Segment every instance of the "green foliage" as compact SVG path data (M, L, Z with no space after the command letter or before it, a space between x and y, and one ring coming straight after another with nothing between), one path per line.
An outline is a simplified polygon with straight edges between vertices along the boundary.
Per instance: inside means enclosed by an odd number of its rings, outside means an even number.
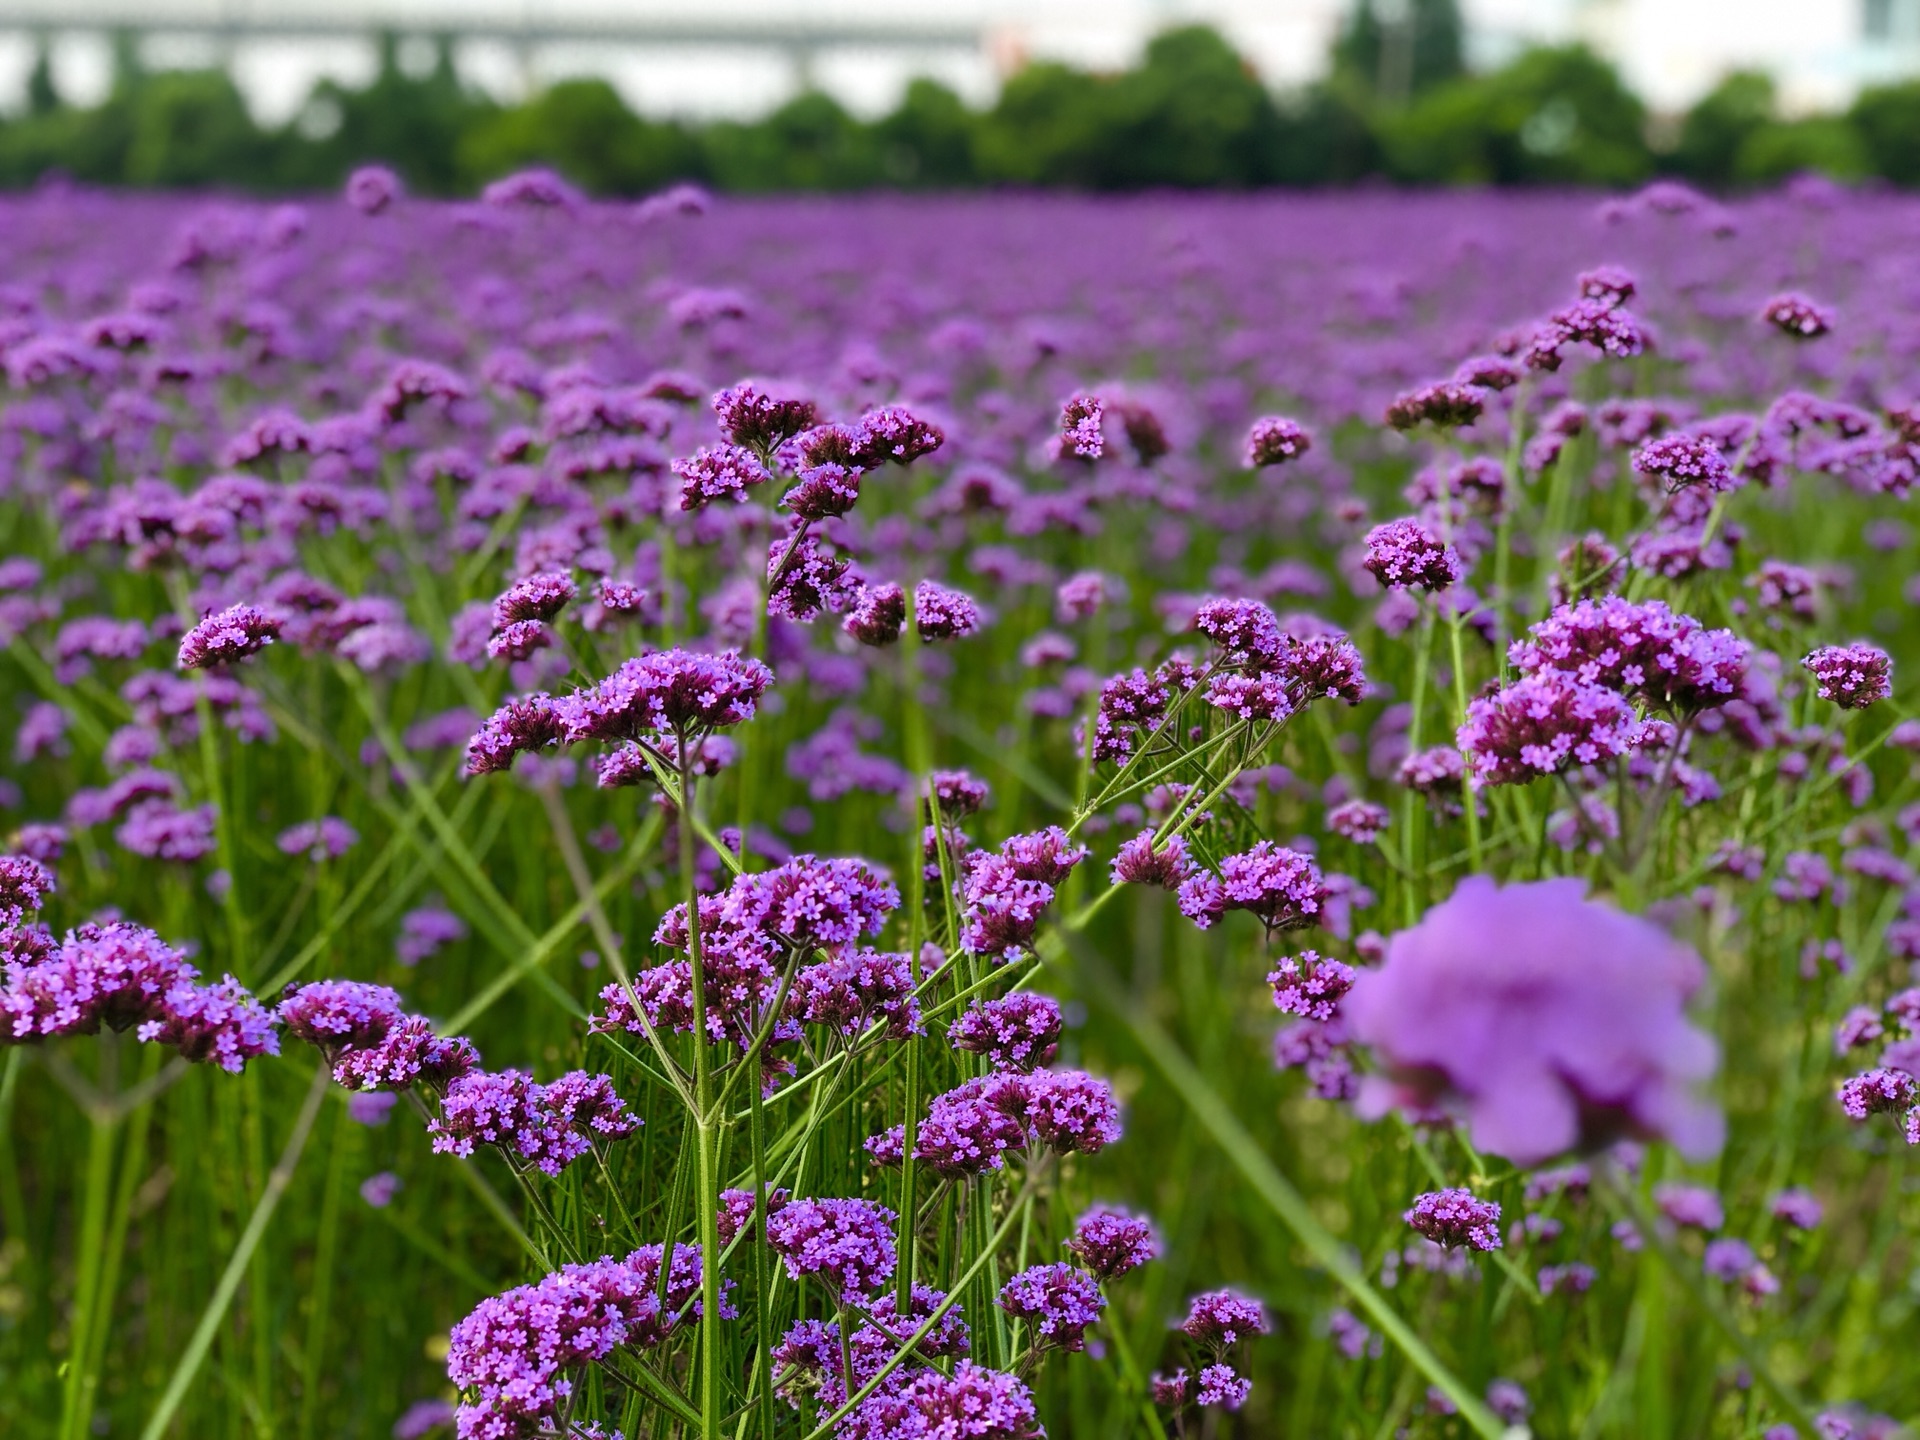
M1674 169L1692 179L1709 182L1732 176L1743 143L1775 120L1775 88L1771 78L1763 74L1742 71L1727 76L1686 114L1670 161Z
M1859 135L1870 170L1903 185L1920 185L1920 79L1864 91L1855 102L1847 117Z
M1547 182L1622 185L1645 179L1654 165L1644 134L1646 112L1610 66L1583 46L1531 50L1494 74L1445 84L1404 111L1382 117L1381 131L1390 173L1406 181L1501 184Z
M702 161L699 146L682 125L644 121L627 108L611 85L602 80L579 79L560 82L523 104L488 115L458 139L458 167L471 186L534 164L550 165L590 192L634 196L682 177L700 172Z
M1735 180L1760 183L1771 182L1801 171L1817 171L1842 179L1858 179L1868 174L1870 166L1867 150L1858 131L1842 117L1813 117L1794 121L1771 122L1755 130L1741 144L1735 158L1733 173Z
M1357 83L1386 103L1403 103L1411 97L1465 74L1462 21L1456 0L1417 0L1383 8L1376 0L1358 0L1342 26L1333 51L1334 73ZM1381 12L1405 9L1404 18L1391 18Z
M1328 79L1292 94L1274 95L1220 33L1201 25L1171 29L1153 39L1137 67L1109 73L1040 61L1010 76L993 105L978 111L937 81L914 80L892 114L864 122L823 92L803 92L761 120L694 125L639 116L605 80L569 79L505 107L461 84L444 42L424 72L409 72L388 36L375 77L364 89L321 82L292 126L270 131L250 118L231 79L216 71L143 74L124 38L109 98L90 109L61 103L44 52L29 75L27 113L0 124L0 186L23 186L54 169L95 184L224 186L269 191L332 189L359 163L384 161L423 195L465 194L519 167L550 165L593 194L634 195L686 178L737 191L951 188L1006 184L1112 191L1349 183L1380 174L1409 183L1632 185L1663 168L1705 185L1756 184L1804 169L1920 185L1920 81L1865 91L1845 115L1780 120L1771 79L1750 71L1730 75L1688 112L1659 156L1648 146L1646 110L1608 63L1582 46L1530 50L1488 74L1465 72L1457 0L1409 0L1405 19L1390 21L1381 0L1359 0L1337 38Z

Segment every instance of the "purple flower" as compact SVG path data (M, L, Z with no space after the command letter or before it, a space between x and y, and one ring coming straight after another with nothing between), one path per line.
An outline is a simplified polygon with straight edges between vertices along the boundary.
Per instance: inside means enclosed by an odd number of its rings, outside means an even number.
M1045 1440L1029 1390L1019 1378L960 1360L950 1378L937 1370L918 1371L898 1392L873 1394L835 1433L839 1440Z
M691 457L673 460L672 471L682 482L680 507L684 512L700 509L716 500L742 500L749 490L767 482L771 477L758 458L750 451L737 445L703 448Z
M1104 440L1102 429L1104 408L1100 396L1078 392L1063 404L1061 414L1059 435L1056 442L1059 455L1097 461L1104 453Z
M338 858L357 842L358 836L351 826L337 817L327 816L313 821L303 822L284 831L277 837L276 846L281 852L290 856L304 856L315 863Z
M796 436L816 423L817 411L813 401L790 395L774 395L750 382L743 382L713 395L711 406L722 430L734 444L767 454L782 442Z
M1282 957L1266 978L1280 1012L1319 1021L1332 1020L1342 997L1351 989L1357 971L1342 962L1323 958L1314 951L1306 950L1295 956Z
M1403 1217L1415 1232L1446 1248L1469 1247L1484 1252L1502 1248L1500 1229L1501 1207L1496 1203L1477 1200L1469 1190L1454 1188L1421 1194Z
M1866 1071L1847 1080L1840 1087L1838 1097L1841 1108L1850 1119L1862 1121L1875 1114L1899 1112L1913 1106L1920 1095L1920 1088L1913 1075L1903 1070L1881 1068Z
M1034 1349L1053 1348L1069 1351L1084 1350L1084 1331L1098 1321L1106 1302L1094 1277L1066 1263L1036 1265L1015 1274L998 1292L997 1303L1007 1313L1034 1328Z
M905 465L937 450L944 444L945 436L939 426L914 415L903 406L882 406L863 415L854 430L852 461L864 469L876 469L888 462Z
M1796 1187L1780 1191L1774 1196L1769 1207L1772 1214L1794 1228L1802 1230L1811 1230L1820 1226L1824 1213L1822 1203L1808 1191Z
M1151 1376L1150 1385L1153 1401L1156 1406L1177 1410L1186 1404L1192 1391L1191 1377L1185 1369L1177 1369L1168 1375L1157 1371Z
M57 889L53 874L39 861L24 854L0 855L0 929L17 925L25 914L39 910L47 897Z
M492 614L495 627L502 629L517 623L552 620L579 592L576 583L565 573L547 572L530 576L514 583L494 601Z
M790 1278L816 1277L842 1300L850 1301L870 1296L893 1275L896 1261L894 1229L899 1218L894 1211L872 1202L853 1199L793 1199L767 1219L767 1241L784 1262Z
M913 599L914 621L917 635L923 642L934 642L965 637L974 633L981 625L981 613L975 601L965 593L923 580L915 588Z
M1444 380L1401 394L1387 407L1385 419L1396 430L1411 430L1426 422L1443 429L1470 425L1483 411L1487 393L1474 386Z
M905 592L899 585L889 583L876 586L861 585L842 625L844 631L862 644L878 648L893 644L898 640L906 620Z
M1180 885L1180 908L1199 928L1206 929L1226 910L1243 909L1257 915L1270 933L1319 926L1330 894L1321 872L1309 855L1261 840L1245 852L1226 856L1221 862L1218 879L1203 872Z
M1179 1327L1186 1336L1208 1353L1222 1352L1245 1337L1266 1334L1270 1328L1265 1309L1258 1301L1228 1289L1200 1294L1192 1299L1188 1315Z
M1081 1071L1041 1070L1027 1077L1024 1092L1027 1120L1036 1141L1060 1153L1094 1154L1122 1137L1119 1103L1109 1083Z
M1750 658L1748 647L1728 630L1708 630L1691 617L1674 613L1660 600L1636 603L1610 596L1557 607L1550 616L1532 627L1529 640L1511 646L1510 660L1523 674L1562 672L1585 684L1602 686L1661 708L1691 714L1740 698Z
M1301 456L1311 448L1311 438L1307 431L1296 422L1284 417L1264 417L1255 421L1248 436L1245 452L1248 468L1263 468L1282 464Z
M402 965L413 966L437 952L442 946L464 939L468 933L465 922L452 912L438 906L426 906L410 911L402 917L400 935L395 944L396 957Z
M996 1073L973 1079L933 1099L916 1132L915 1158L944 1178L978 1174L1003 1167L1005 1153L1024 1146L1028 1139L1025 1118L1028 1076Z
M233 664L264 649L278 638L282 627L282 621L251 605L236 605L205 617L185 634L179 647L178 664L182 669L202 669Z
M1636 472L1663 485L1669 493L1694 488L1719 493L1734 488L1735 478L1718 446L1707 440L1683 434L1675 434L1651 441L1634 454L1632 464Z
M1830 332L1833 323L1831 314L1818 303L1799 293L1787 292L1769 298L1762 310L1760 318L1796 340L1817 338Z
M773 672L757 660L729 652L708 654L676 649L630 659L600 683L551 702L567 742L587 740L638 740L666 734L689 736L751 720L759 700L773 680Z
M1815 677L1819 697L1833 702L1845 709L1861 709L1891 694L1892 660L1886 652L1868 643L1858 641L1842 646L1816 648L1802 659L1802 666Z
M1113 883L1140 884L1175 890L1194 873L1196 866L1189 854L1184 835L1170 835L1155 848L1155 829L1149 827L1121 845L1110 868L1110 877Z
M1524 677L1492 695L1472 701L1456 739L1470 761L1476 785L1523 784L1569 767L1598 764L1628 754L1641 730L1630 706L1616 693L1554 670Z
M948 1031L949 1041L956 1050L984 1055L995 1069L1026 1073L1049 1062L1055 1053L1063 1022L1060 1004L1050 996L1017 991L997 1000L977 1001L954 1020Z
M1253 1383L1224 1362L1204 1367L1198 1377L1197 1403L1202 1406L1217 1406L1233 1412L1239 1410L1250 1395Z
M1389 590L1419 588L1431 592L1446 590L1458 582L1465 570L1457 553L1433 535L1417 520L1402 517L1376 527L1367 535L1364 568Z
M1557 1293L1581 1294L1589 1290L1597 1277L1594 1268L1579 1261L1565 1264L1544 1266L1538 1273L1537 1284L1543 1296L1551 1296Z
M941 813L949 819L960 818L976 813L986 805L990 792L987 783L963 770L933 771L928 778L929 790Z
M1732 1281L1744 1278L1758 1262L1751 1247L1745 1242L1736 1238L1727 1237L1711 1241L1706 1245L1703 1256L1703 1269L1709 1277L1724 1281Z
M331 1059L343 1050L376 1047L403 1017L401 996L389 987L357 981L331 980L310 983L290 991L277 1008L276 1017L291 1035L320 1049Z
M1074 1236L1066 1242L1067 1251L1086 1269L1103 1282L1113 1280L1159 1258L1163 1246L1149 1219L1106 1206L1097 1206L1083 1214L1076 1223Z
M389 1205L401 1186L400 1178L391 1171L381 1171L367 1178L359 1187L359 1193L366 1204L375 1209L382 1209Z
M570 213L580 208L583 199L576 190L551 169L529 168L509 175L487 185L481 193L482 204L502 209L554 210Z
M1343 1004L1342 1015L1357 1040L1374 1048L1387 1073L1362 1081L1360 1110L1376 1117L1397 1103L1423 1114L1442 1107L1465 1116L1475 1146L1531 1167L1573 1148L1599 1146L1625 1135L1664 1137L1693 1157L1717 1151L1723 1129L1719 1112L1691 1092L1716 1066L1712 1040L1687 1022L1683 1007L1703 977L1698 956L1651 923L1584 898L1584 882L1567 878L1499 887L1489 877L1471 876L1415 926L1392 937L1383 967L1360 973Z
M507 702L485 721L468 743L464 773L475 776L509 770L518 754L551 748L565 739L566 727L554 699L544 691Z
M374 216L386 210L404 191L398 176L390 169L376 164L357 167L349 176L344 191L348 204L363 215Z
M1675 1224L1708 1232L1719 1230L1725 1222L1724 1206L1718 1193L1711 1188L1680 1183L1667 1183L1656 1187L1654 1194L1655 1203L1664 1215Z
M1357 844L1373 844L1390 825L1391 814L1385 807L1365 800L1355 799L1343 803L1327 812L1327 826L1332 832ZM1458 760L1458 752L1446 751L1454 756Z

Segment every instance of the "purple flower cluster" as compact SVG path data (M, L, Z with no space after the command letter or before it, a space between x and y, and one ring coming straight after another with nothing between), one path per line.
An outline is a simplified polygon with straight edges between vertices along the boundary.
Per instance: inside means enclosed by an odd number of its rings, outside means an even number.
M1085 1349L1084 1332L1098 1321L1107 1303L1094 1276L1063 1262L1033 1266L1014 1275L998 1292L997 1303L1003 1311L1032 1328L1032 1347L1077 1351Z
M1497 1203L1478 1200L1469 1190L1454 1188L1420 1194L1403 1218L1414 1231L1434 1243L1450 1249L1464 1247L1485 1251L1499 1249L1503 1245L1500 1230L1501 1207Z
M4 983L0 983L0 1044L131 1029L140 1041L173 1046L187 1061L212 1063L231 1073L240 1073L250 1059L279 1053L279 1036L272 1016L231 975L212 985L199 984L197 970L149 929L122 922L83 925L57 942L40 926L4 931Z
M459 1406L458 1423L461 1440L522 1440L545 1431L560 1418L575 1390L568 1372L605 1359L624 1348L655 1348L680 1328L687 1315L700 1316L701 1256L698 1246L675 1245L664 1287L661 1283L662 1246L637 1249L621 1261L608 1256L583 1264L570 1264L538 1281L486 1299L451 1329L447 1363L449 1379L471 1397ZM731 1308L723 1305L723 1318L732 1318Z
M1089 1272L1103 1282L1113 1280L1159 1258L1163 1246L1150 1220L1111 1207L1097 1206L1083 1214L1076 1223L1074 1235L1065 1243L1069 1253Z
M1749 648L1728 630L1708 630L1691 617L1674 613L1662 601L1631 602L1612 596L1560 606L1530 630L1530 639L1513 643L1509 659L1524 675L1559 672L1588 685L1598 685L1657 708L1688 714L1724 705L1740 696L1750 661Z
M1468 758L1476 785L1524 784L1574 766L1599 765L1629 754L1641 731L1629 703L1613 691L1552 669L1523 677L1497 693L1472 701L1456 739Z
M266 648L279 638L283 622L257 607L241 604L208 615L186 632L181 641L178 653L178 664L183 669L205 669L234 664Z
M1039 1070L1029 1073L998 1071L969 1080L933 1099L916 1130L915 1159L943 1177L974 1175L1003 1168L1006 1154L1033 1144L1061 1153L1095 1154L1122 1136L1119 1102L1106 1082L1080 1071ZM901 1127L868 1141L868 1149L878 1163L898 1163L901 1150Z
M1311 448L1311 438L1307 431L1296 422L1284 417L1264 417L1254 422L1246 442L1246 462L1249 468L1263 468L1279 465L1298 458Z
M1844 709L1861 709L1891 695L1892 662L1886 651L1865 642L1855 642L1842 646L1830 646L1814 650L1804 657L1802 665L1814 677L1819 697L1831 701Z
M1687 1022L1683 1007L1702 979L1699 958L1652 923L1585 898L1582 881L1563 879L1501 887L1488 877L1472 876L1412 928L1391 937L1383 967L1359 973L1341 1011L1356 1040L1374 1048L1385 1072L1362 1081L1360 1109L1373 1117L1398 1104L1419 1115L1442 1109L1463 1117L1475 1147L1529 1165L1626 1136L1660 1136L1696 1157L1717 1151L1723 1130L1719 1112L1695 1096L1692 1087L1712 1073L1718 1056L1710 1039Z
M1375 527L1367 536L1363 567L1389 590L1420 588L1432 593L1449 589L1461 579L1465 571L1458 553L1435 536L1418 521L1403 517Z
M1228 910L1246 910L1258 917L1270 933L1322 925L1331 893L1321 872L1309 855L1261 840L1247 851L1223 857L1217 874L1201 870L1180 884L1178 894L1180 910L1200 929L1211 928Z
M1281 957L1267 977L1277 1007L1281 1012L1323 1022L1332 1019L1341 1000L1351 988L1357 972L1345 963L1321 957L1316 951L1306 950L1295 956Z
M1017 991L997 1000L977 1001L952 1022L947 1034L954 1049L984 1056L994 1069L1027 1073L1052 1061L1063 1026L1061 1006L1050 996Z
M899 1216L882 1205L855 1199L799 1199L789 1201L767 1221L767 1241L784 1263L790 1279L812 1277L821 1281L838 1300L849 1301L870 1296L893 1275L896 1263L894 1231Z

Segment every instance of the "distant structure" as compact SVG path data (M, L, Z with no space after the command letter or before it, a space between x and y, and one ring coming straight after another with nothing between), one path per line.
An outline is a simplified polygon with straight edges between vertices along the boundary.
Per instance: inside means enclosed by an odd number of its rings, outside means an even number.
M460 72L497 93L520 91L563 75L595 73L611 78L640 110L716 114L761 112L800 88L818 84L863 109L885 108L912 74L932 74L980 103L1011 70L1036 57L1115 69L1133 61L1149 35L1174 24L1201 22L1217 25L1275 86L1299 85L1320 74L1350 0L0 0L0 90L38 43L81 58L64 68L78 77L103 76L108 36L132 32L154 65L228 63L262 116L285 118L322 74L352 83L369 72L376 34L452 42ZM1473 61L1495 64L1529 44L1583 41L1619 65L1630 84L1658 110L1678 112L1733 70L1771 73L1790 112L1842 106L1863 85L1920 74L1920 0L1461 0ZM1372 0L1376 13L1389 18L1412 0Z

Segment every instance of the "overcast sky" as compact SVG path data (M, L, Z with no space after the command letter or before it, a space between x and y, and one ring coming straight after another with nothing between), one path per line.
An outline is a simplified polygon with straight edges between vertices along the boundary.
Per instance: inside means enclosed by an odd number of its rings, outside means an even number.
M111 63L105 35L82 28L88 20L137 15L158 26L167 16L364 17L369 25L453 31L480 19L500 24L635 15L704 21L752 35L761 24L921 21L976 37L963 45L825 50L803 72L790 51L739 44L654 49L577 42L518 47L500 40L465 39L456 52L463 75L506 100L551 79L578 74L603 74L645 113L705 116L758 114L787 97L808 77L865 114L886 110L916 73L943 79L977 102L990 99L1002 75L1024 58L1039 56L1110 68L1130 62L1153 31L1193 19L1218 24L1276 86L1298 85L1318 73L1347 0L0 0L0 107L20 104L34 43L24 29L5 32L7 21L58 21L54 58L56 81L70 98L89 102L103 94ZM1586 38L1616 59L1640 91L1661 108L1680 109L1730 69L1751 65L1775 72L1791 106L1809 108L1841 103L1863 78L1920 70L1920 0L1463 0L1475 60L1494 63L1530 40ZM373 72L373 48L352 38L243 40L227 57L259 118L277 122L293 116L317 78L361 83ZM156 33L145 42L149 63L166 66L216 63L223 55L209 39ZM1865 16L1880 5L1887 39L1868 39Z

